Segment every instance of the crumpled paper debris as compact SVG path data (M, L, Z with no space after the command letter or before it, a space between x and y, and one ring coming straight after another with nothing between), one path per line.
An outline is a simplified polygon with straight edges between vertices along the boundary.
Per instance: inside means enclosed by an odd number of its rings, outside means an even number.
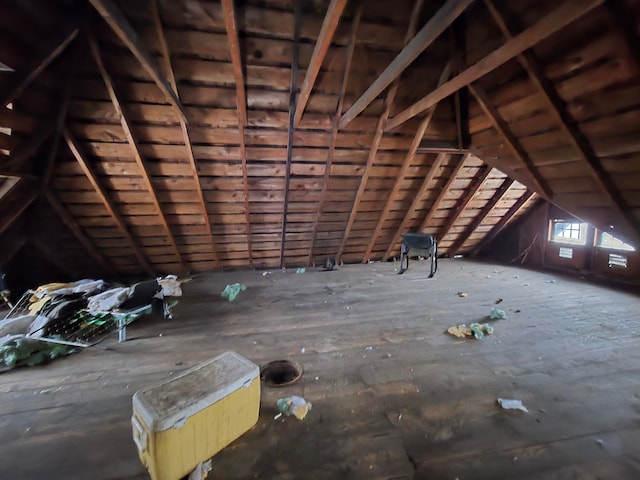
M486 323L482 324L474 322L469 325L468 328L465 324L450 327L446 332L450 334L459 338L465 338L469 336L473 336L474 338L479 339L483 338L485 334L490 335L494 333L493 327Z
M299 420L303 420L311 409L313 405L302 397L296 396L291 396L289 397L281 398L276 401L277 409L280 413L274 418L276 419L283 415L288 416L294 415Z
M502 408L507 410L512 409L520 410L528 414L528 409L523 405L522 401L515 399L509 399L497 398L497 402Z

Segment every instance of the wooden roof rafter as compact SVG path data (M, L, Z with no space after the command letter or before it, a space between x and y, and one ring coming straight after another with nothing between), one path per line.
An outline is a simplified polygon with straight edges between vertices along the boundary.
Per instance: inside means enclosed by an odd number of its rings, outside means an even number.
M618 191L609 174L603 167L592 147L564 106L563 102L553 85L546 76L542 67L533 50L527 50L517 56L518 61L527 73L530 79L538 91L540 91L549 111L581 158L588 166L588 170L603 194L621 216L635 235L640 239L640 227L635 220L626 201ZM499 12L491 0L484 0L485 5L507 41L513 38L513 28L503 14Z
M207 203L204 195L187 123L184 118L178 116L183 139L187 153L191 174L195 183L198 199L207 231L212 250L213 259L215 264L219 266L219 258L217 253L217 249L210 219L207 207ZM151 0L151 11L158 38L159 38L165 70L170 85L179 100L179 92L175 75L171 60L170 51L166 36L163 27L157 0Z
M406 41L403 49L343 116L339 126L343 128L361 113L382 91L399 78L403 71L426 49L435 41L438 36L475 0L448 0L412 39Z
M470 154L466 154L461 156L453 171L440 191L434 202L417 229L417 232L424 232L430 222L439 208L445 196L449 191L452 184L457 178L460 171L470 156Z
M137 258L138 262L149 275L153 275L156 273L150 265L142 251L135 241L122 218L118 213L106 190L101 184L97 175L90 162L84 155L78 142L65 127L62 133L66 143L73 156L76 160L110 215Z
M231 59L236 86L237 106L240 122L242 126L247 126L247 104L241 56L239 42L237 24L235 14L234 0L221 0L221 3L224 15L224 19Z
M475 231L481 224L495 206L504 196L515 181L511 178L507 177L478 214L453 244L449 248L449 255L452 256L456 254L466 241Z
M407 210L388 247L382 261L386 261L389 257L407 226L412 216L423 201L423 198L439 169L451 154L442 152L440 152L435 158L423 180L421 185L410 206Z
M0 84L0 106L3 107L15 100L28 85L34 80L57 58L61 55L72 41L77 37L79 29L76 26L65 29L60 29L56 34L54 40L48 48L43 48L31 61L28 69L12 72L6 86Z
M511 39L440 87L434 90L389 120L387 128L392 130L458 90L468 85L496 69L529 48L543 40L602 4L606 0L585 0L581 2L566 1L539 20L533 25Z
M130 50L166 97L166 100L171 104L178 115L186 122L188 119L185 111L178 98L177 94L172 88L162 74L147 47L141 42L139 37L132 26L118 6L111 0L88 0L125 45Z
M364 171L360 179L359 185L342 239L341 243L336 256L336 260L340 261L343 252L352 229L362 197L364 193L371 169L374 162L383 136L386 123L392 108L395 97L399 87L400 73L389 83L393 83L387 92L384 111L378 119L374 136L368 155ZM409 43L415 32L420 13L424 4L424 0L417 0L414 5L405 37L404 41L405 45ZM344 116L342 116L338 128L341 128L349 122L343 122Z
M46 199L50 203L54 210L74 235L82 244L86 250L103 269L114 276L117 272L113 267L99 251L88 236L83 231L79 224L75 220L72 215L68 212L64 206L56 197L52 191L45 187L44 194Z
M362 14L362 5L359 4L352 22L347 49L345 55L345 61L336 110L336 113L332 121L330 140L327 155L327 160L322 185L319 204L314 217L312 237L308 260L308 266L313 263L314 248L318 229L319 219L325 207L328 186L339 129L339 123L343 108L344 98L346 91L355 48L357 31L359 27Z
M530 157L499 112L491 103L487 95L481 87L469 83L468 88L487 117L500 136L512 151L516 157L523 165L531 177L533 186L536 191L549 200L553 199L553 193L546 180L540 173L537 167L533 162Z
M466 209L473 198L479 190L492 171L492 167L488 165L484 164L475 175L470 185L466 188L462 197L457 201L452 213L448 217L447 221L440 231L437 236L437 240L441 241L449 232L461 215Z
M348 0L330 0L321 28L319 35L317 40L306 72L305 77L300 89L300 93L298 98L294 120L294 125L298 127L311 93L325 56L328 50L341 17ZM223 0L223 4L229 0Z
M390 194L389 194L377 223L362 261L364 264L368 260L384 225L388 218L394 201L406 176L417 153L418 149L426 131L427 130L435 112L437 105L435 105L428 110L426 115L418 126L409 149L405 157L399 173L396 178ZM448 62L441 73L438 81L438 85L442 84L450 77L452 64Z
M90 35L88 35L89 44L92 53L108 92L112 103L116 111L132 152L135 161L139 169L147 191L150 195L170 244L174 252L176 258L182 269L186 271L186 266L161 206L146 165L137 142L133 134L131 127L131 122L123 109L113 81L104 64L97 41Z
M518 214L530 199L535 194L532 190L528 189L524 193L501 218L500 220L483 239L483 241L476 246L470 253L470 256L477 254L481 247L487 244L499 234L514 216Z
M12 193L18 192L22 194L12 205L7 214L2 218L0 218L0 235L6 231L22 214L35 200L38 196L39 190L33 183L26 180L20 179L10 189Z

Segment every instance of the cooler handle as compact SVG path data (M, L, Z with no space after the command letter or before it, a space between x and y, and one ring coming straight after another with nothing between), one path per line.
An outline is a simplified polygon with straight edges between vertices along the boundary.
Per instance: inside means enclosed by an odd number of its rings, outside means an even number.
M138 420L134 417L130 420L132 421L133 431L133 439L139 450L143 452L147 450L147 445L148 437L147 432L142 426Z

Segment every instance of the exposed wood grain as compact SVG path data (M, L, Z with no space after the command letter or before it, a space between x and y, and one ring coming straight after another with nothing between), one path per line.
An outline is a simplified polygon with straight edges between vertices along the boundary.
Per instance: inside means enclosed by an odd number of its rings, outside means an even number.
M396 95L399 87L399 75L390 81L392 84L386 95L385 102L385 108L382 114L377 121L375 133L368 153L367 162L358 187L353 203L352 209L343 235L343 239L336 255L336 260L340 261L343 252L352 229L367 183L372 166L375 160L382 141L385 125L389 116ZM405 45L408 45L416 30L418 21L425 0L417 0L414 5L405 38ZM339 128L348 123L343 121L344 117L343 115L339 124Z
M328 6L317 41L314 47L313 53L302 84L297 102L294 120L294 125L298 127L324 59L338 25L344 9L348 0L331 0Z
M241 124L247 126L247 106L241 55L238 37L238 31L236 22L234 0L221 0L221 4L224 12L224 21L227 34L227 41L232 63L236 86L237 102L237 107Z
M529 172L533 181L532 188L547 199L553 198L553 192L546 181L539 172L538 167L534 164L529 155L522 146L519 141L511 131L508 124L504 120L496 108L492 105L490 100L487 95L481 87L469 83L468 88L476 100L495 128L516 156Z
M406 45L403 49L343 116L340 123L341 129L355 118L387 87L402 74L402 72L441 34L474 0L448 0L409 43L405 41Z
M591 0L578 3L570 1L565 2L526 30L519 34L485 57L468 68L448 82L433 91L388 121L387 129L393 129L463 87L468 85L483 76L491 72L516 56L564 27L573 21L602 4L605 0Z
M92 242L92 241L83 231L76 221L67 211L62 203L58 200L53 192L47 188L43 192L47 200L61 219L78 240L80 241L87 251L104 270L110 274L115 275L116 271L110 262L109 263Z
M219 261L215 240L213 236L212 229L207 208L207 204L203 193L198 168L194 154L189 129L185 120L181 117L179 118L182 135L187 153L187 156L196 188L196 192L200 203L202 216L209 232L210 241L212 253L212 259L216 265ZM152 8L152 14L158 37L160 41L162 52L162 56L170 85L176 93L177 98L179 99L179 94L176 80L171 61L171 56L169 46L164 31L158 7L157 0L151 0Z
M90 0L92 5L109 25L116 34L138 60L145 70L151 77L159 88L165 95L168 102L174 107L177 114L185 121L187 121L187 117L175 91L171 87L161 73L152 56L145 45L141 43L138 36L126 17L117 5L111 0Z
M514 182L514 180L510 178L506 178L501 185L493 194L491 198L482 208L473 220L459 236L454 243L448 249L449 256L453 256L456 255L474 233L498 202L504 197L511 186Z
M378 220L370 241L363 257L362 263L366 263L368 260L380 234L384 224L388 219L392 204L409 170L423 139L425 133L434 115L436 106L433 106L428 110L426 115L422 120L414 136L399 173L396 177L394 185L386 201ZM436 88L448 80L451 73L451 63L447 63L440 76Z
M165 230L165 234L173 247L176 258L183 269L187 269L185 265L180 252L157 197L154 186L152 183L140 150L131 130L131 124L126 114L121 105L112 80L104 65L96 40L91 36L89 36L89 42L94 59L98 67L113 104L119 115L122 127L127 137L128 143L142 177L145 186L157 210L158 216Z

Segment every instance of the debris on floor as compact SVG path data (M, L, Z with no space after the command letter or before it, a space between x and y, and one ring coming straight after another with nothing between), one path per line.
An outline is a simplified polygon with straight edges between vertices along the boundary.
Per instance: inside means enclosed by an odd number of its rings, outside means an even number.
M515 399L509 399L497 398L497 402L502 408L506 410L510 410L514 409L524 411L522 412L528 413L528 409L523 405L522 401Z
M476 339L482 339L486 335L492 335L494 331L493 327L486 323L482 324L475 322L467 326L463 324L462 325L454 326L448 328L447 333L458 338L464 338L473 336Z
M465 325L460 325L458 326L453 326L448 328L447 333L448 333L459 338L464 338L467 336L471 336L473 332L472 332L470 328Z
M462 298L465 298L469 295L465 292L457 292L457 295Z
M496 308L492 308L491 313L490 311L489 317L490 319L495 320L506 319L507 315L505 311L501 309Z
M180 280L171 276L145 281L129 286L109 284L102 280L85 279L70 283L49 283L32 290L27 290L0 323L0 369L9 369L20 366L34 366L77 351L74 347L88 347L96 344L112 333L119 332L120 341L126 340L126 326L144 314L151 313L153 304L158 300L162 301L165 318L171 318L170 306L164 296L181 296Z
M246 290L246 286L240 283L236 283L232 284L228 284L225 288L223 292L221 293L221 297L229 301L234 301L241 292Z
M199 463L197 467L189 474L187 480L205 480L208 476L212 469L212 460L207 460L207 461Z
M496 300L495 303L495 304L499 304L503 302L503 300L504 299L500 298Z
M296 274L302 274L306 272L306 268L302 267L296 269Z
M299 420L303 420L311 409L313 405L302 397L296 396L291 396L289 397L278 399L276 403L278 412L280 412L273 418L278 420L282 415L287 416L293 415Z

